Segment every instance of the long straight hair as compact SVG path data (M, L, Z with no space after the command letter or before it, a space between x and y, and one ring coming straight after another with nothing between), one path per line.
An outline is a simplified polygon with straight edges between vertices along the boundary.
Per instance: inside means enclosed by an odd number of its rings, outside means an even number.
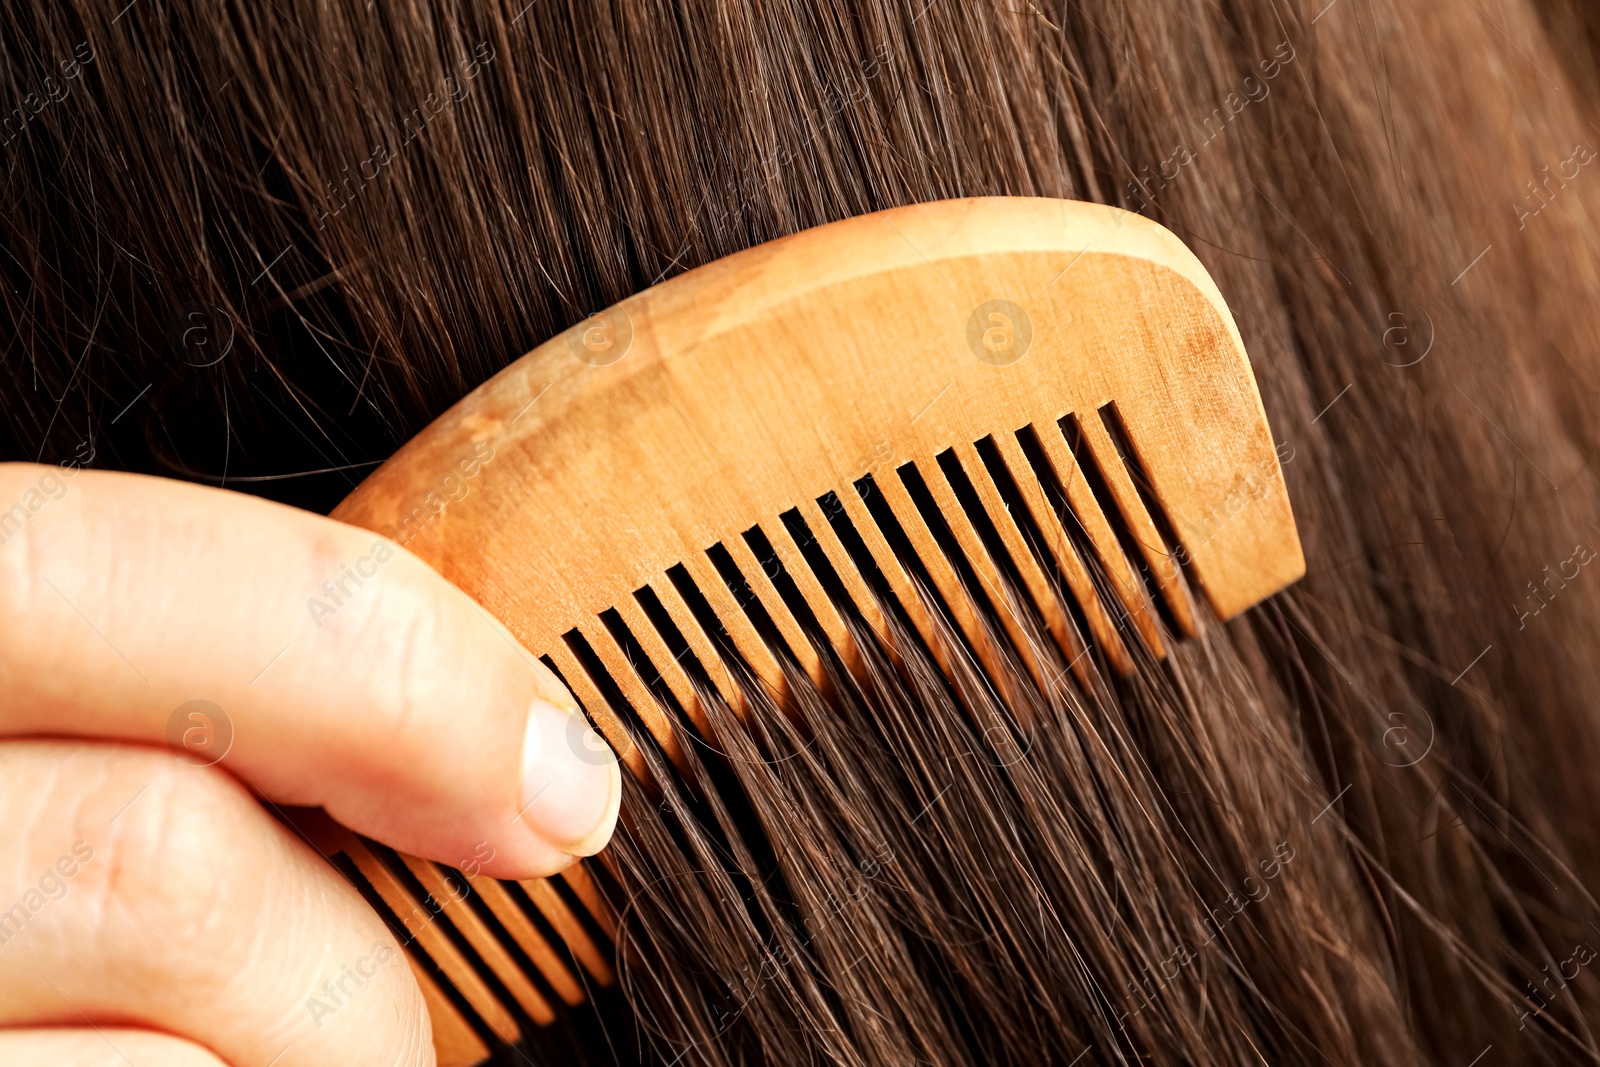
M872 673L825 700L796 677L797 710L759 709L746 725L718 708L715 743L689 746L698 779L627 796L623 829L598 870L621 911L627 1015L662 1062L1475 1062L1593 1062L1600 980L1586 969L1600 943L1600 773L1600 577L1600 494L1595 483L1597 159L1600 15L1567 0L1444 7L1418 0L1186 5L1088 0L712 3L217 3L14 0L1 30L3 456L163 472L329 509L369 468L493 371L568 324L656 281L760 241L875 208L971 194L1043 195L1102 201L1153 217L1184 237L1219 282L1253 357L1308 554L1305 581L1232 625L1213 624L1125 682L1098 678L1015 706L980 695L958 702L925 656L900 675L858 625Z

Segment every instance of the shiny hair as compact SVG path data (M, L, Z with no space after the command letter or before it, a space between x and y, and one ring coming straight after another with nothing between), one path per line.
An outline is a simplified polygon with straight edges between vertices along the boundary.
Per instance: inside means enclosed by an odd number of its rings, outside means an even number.
M1186 240L1217 279L1252 354L1309 559L1300 585L1120 680L1104 672L1016 708L989 695L959 702L921 651L899 673L853 617L871 673L825 698L796 678L796 711L716 716L717 748L689 746L698 781L659 768L664 797L630 788L617 841L594 868L622 912L626 1013L661 1062L1437 1062L1594 1060L1600 984L1581 972L1600 942L1600 773L1600 580L1587 577L1600 534L1595 228L1596 14L1570 0L1511 0L1495 5L1090 2L513 2L370 5L350 0L104 3L17 0L0 24L4 411L0 455L168 473L329 509L369 468L488 375L558 330L664 277L810 225L893 205L976 194L1052 195L1112 203L1156 218ZM985 723L1000 723L1026 755L997 759Z

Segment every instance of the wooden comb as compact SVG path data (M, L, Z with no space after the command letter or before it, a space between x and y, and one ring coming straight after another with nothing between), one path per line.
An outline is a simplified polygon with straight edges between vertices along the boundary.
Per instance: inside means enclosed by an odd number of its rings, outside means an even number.
M1305 568L1276 451L1245 350L1221 294L1198 260L1164 227L1116 208L1054 199L980 198L900 208L819 227L730 256L626 299L536 349L466 397L369 477L333 514L405 544L488 610L557 671L636 777L649 778L627 723L641 723L674 762L682 758L671 705L709 733L703 691L744 712L756 684L782 704L798 670L826 690L826 650L856 665L845 615L852 612L892 650L897 634L924 642L947 674L956 669L941 629L961 635L977 668L1003 694L1017 677L1003 668L1004 643L1040 687L1099 668L1127 674L1138 655L1164 656L1163 635L1194 635L1189 579L1224 621L1301 577ZM422 951L443 1065L471 1063L583 995L577 976L608 984L610 916L582 870L514 891L473 878L478 907L429 908L442 933L410 942ZM441 895L445 868L390 855L347 834L328 843L394 913ZM1030 612L1061 653L1046 657L1021 624Z

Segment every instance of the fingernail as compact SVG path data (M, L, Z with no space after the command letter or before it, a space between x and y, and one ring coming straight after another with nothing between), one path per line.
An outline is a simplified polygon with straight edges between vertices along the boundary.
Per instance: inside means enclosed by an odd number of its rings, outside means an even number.
M567 711L538 698L533 701L525 732L522 769L522 819L549 844L573 856L589 856L601 850L610 838L618 816L622 791L619 764L611 750L578 711Z

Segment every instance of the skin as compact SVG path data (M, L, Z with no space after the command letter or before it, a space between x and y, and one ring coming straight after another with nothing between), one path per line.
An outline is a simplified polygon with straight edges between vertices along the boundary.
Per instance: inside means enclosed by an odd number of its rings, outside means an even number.
M289 805L322 807L345 825L405 852L505 879L546 876L599 849L612 833L620 784L614 759L570 712L577 707L556 678L466 596L399 546L332 615L314 616L306 602L383 539L332 520L228 492L144 477L0 463L0 519L20 501L27 521L0 529L0 862L0 1063L21 1064L432 1065L429 1022L411 971L387 929L342 877L270 810ZM315 1019L305 1006L327 980L386 945L388 962L334 1014Z

